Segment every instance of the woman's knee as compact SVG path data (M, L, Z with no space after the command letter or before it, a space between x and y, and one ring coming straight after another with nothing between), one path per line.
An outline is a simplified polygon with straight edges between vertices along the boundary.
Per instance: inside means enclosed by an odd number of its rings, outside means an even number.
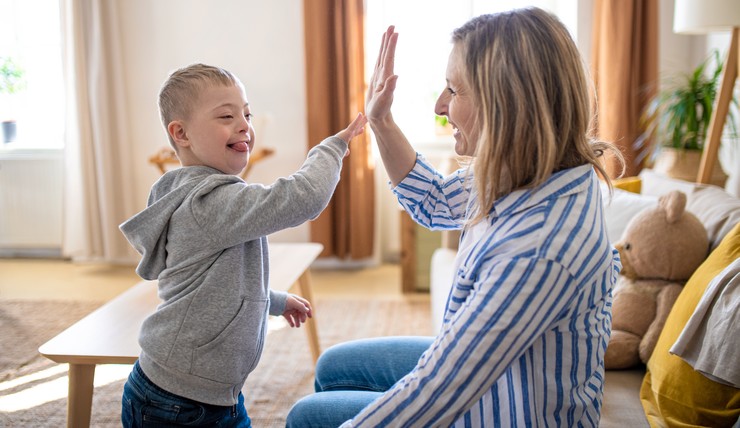
M322 353L317 362L315 369L315 392L321 392L331 385L342 384L353 377L352 371L354 366L359 362L358 358L362 358L362 352L357 349L355 341L336 344L328 348Z
M328 348L321 356L317 364L315 374L315 390L318 392L330 390L355 390L384 391L399 379L413 369L422 353L432 342L432 338L424 337L384 337L378 338L362 339L341 343Z
M312 414L311 408L313 407L312 400L313 395L309 395L299 400L292 406L286 419L286 428L295 428L310 427L309 423L311 419L310 415Z
M381 395L380 393L364 391L336 391L334 392L323 392L310 395L303 398L294 404L289 413L286 420L286 428L338 427L344 422L352 418L377 397Z

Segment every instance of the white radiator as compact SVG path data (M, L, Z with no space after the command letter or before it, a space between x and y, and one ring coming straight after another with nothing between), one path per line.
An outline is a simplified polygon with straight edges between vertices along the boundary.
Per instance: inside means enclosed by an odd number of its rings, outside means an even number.
M62 150L22 150L4 151L0 151L0 255L28 255L60 252L62 240L62 222L63 156Z

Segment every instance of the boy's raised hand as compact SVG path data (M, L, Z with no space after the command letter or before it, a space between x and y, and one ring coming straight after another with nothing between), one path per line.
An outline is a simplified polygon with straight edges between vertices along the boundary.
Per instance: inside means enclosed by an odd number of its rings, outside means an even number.
M302 297L293 294L289 294L286 303L285 309L282 315L288 322L291 327L300 327L301 324L306 322L308 317L312 317L312 310L310 302Z
M367 123L367 119L362 113L358 113L358 114L348 127L334 135L342 139L348 143L355 137L363 133L365 124Z

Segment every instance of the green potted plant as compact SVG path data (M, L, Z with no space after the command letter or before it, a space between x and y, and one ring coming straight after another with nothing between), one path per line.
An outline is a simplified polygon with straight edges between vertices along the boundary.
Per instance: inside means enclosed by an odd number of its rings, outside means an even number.
M656 148L653 169L672 177L692 181L696 179L705 139L708 131L716 95L723 67L719 52L715 51L689 74L680 75L678 79L671 82L651 100L641 116L641 126L644 132L638 140L637 145L643 144L647 141L653 141ZM720 168L716 168L711 182L722 185L726 177ZM736 134L734 113L731 109L727 122L729 133ZM733 99L733 104L737 109L737 101Z
M13 115L12 101L12 97L24 89L26 85L25 76L25 70L11 57L0 57L0 93L5 99L0 100L5 105L9 112L2 118L3 143L7 143L15 140L16 132L16 121Z

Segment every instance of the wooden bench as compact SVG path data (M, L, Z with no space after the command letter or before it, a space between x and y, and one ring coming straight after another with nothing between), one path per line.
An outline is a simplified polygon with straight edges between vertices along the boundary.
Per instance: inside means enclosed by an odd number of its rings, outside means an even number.
M141 325L145 318L154 311L161 301L157 296L156 281L142 281L65 330L40 347L39 352L52 361L69 364L69 382L67 414L67 427L89 427L90 423L95 368L97 364L134 364L140 352L138 336ZM312 243L280 244L270 244L270 287L275 290L288 291L297 286L296 292L313 303L309 274L309 267L323 249L321 244ZM315 363L320 353L315 316L305 324L311 353Z

